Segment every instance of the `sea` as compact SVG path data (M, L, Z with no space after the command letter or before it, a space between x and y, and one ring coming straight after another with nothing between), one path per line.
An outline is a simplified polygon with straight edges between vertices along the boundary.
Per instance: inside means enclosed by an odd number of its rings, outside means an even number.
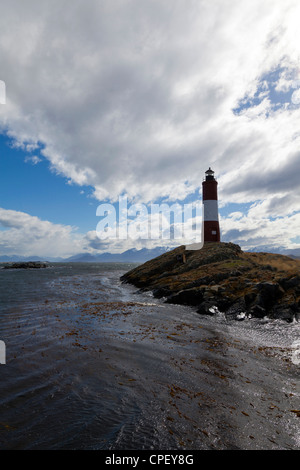
M126 263L54 263L43 269L3 269L4 264L0 264L0 341L2 346L0 360L0 450L7 450L124 450L195 449L199 450L248 449L300 449L300 394L299 379L300 357L300 323L276 320L244 318L241 311L241 320L230 320L217 310L210 316L199 315L192 307L168 304L162 299L155 299L151 293L121 282L120 276L137 265Z

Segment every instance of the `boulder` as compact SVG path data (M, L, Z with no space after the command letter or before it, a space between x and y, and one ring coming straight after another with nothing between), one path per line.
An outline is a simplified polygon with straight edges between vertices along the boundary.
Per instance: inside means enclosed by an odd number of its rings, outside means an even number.
M215 312L216 303L214 301L210 300L205 300L207 301L203 301L199 306L196 312L202 315L208 315L213 316Z
M231 318L235 318L243 312L247 311L246 310L246 306L245 303L244 298L239 298L235 300L226 311L226 317Z
M282 286L284 290L292 289L296 288L300 288L300 276L298 275L287 278L281 278L279 281L280 285Z
M266 309L259 305L254 305L249 309L249 313L252 317L259 318L264 318L267 314Z
M223 295L217 300L217 304L218 308L221 312L225 312L229 310L229 309L232 305L234 302L232 299L225 295Z
M288 322L292 322L295 318L296 314L294 310L290 305L285 304L283 305L279 305L275 306L272 310L271 317L275 319L280 319Z
M274 303L284 295L284 291L278 283L274 282L261 282L256 285L256 289L258 290L258 294L255 300L255 304L256 304L266 309L268 309L275 304Z
M153 290L153 295L156 299L157 298L169 297L172 293L168 288L166 288L160 287L162 288L157 288Z
M253 289L252 290L245 294L244 297L245 304L247 308L252 305L255 301L257 296L257 290Z
M196 288L192 288L188 289L182 290L168 297L166 301L168 303L196 306L200 304L203 300L203 296L202 289Z

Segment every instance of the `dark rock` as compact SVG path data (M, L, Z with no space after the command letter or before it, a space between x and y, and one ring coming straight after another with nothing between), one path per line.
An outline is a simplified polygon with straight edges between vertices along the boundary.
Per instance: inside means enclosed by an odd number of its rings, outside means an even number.
M153 290L153 296L156 298L169 297L172 293L169 289L165 288L158 288Z
M224 312L228 311L230 307L231 307L234 302L234 301L225 295L224 295L217 300L217 305L218 309L222 312Z
M255 305L250 308L249 313L252 316L256 318L264 318L267 314L266 309L262 307L259 305Z
M196 312L202 315L208 315L213 316L214 314L213 307L216 307L216 303L213 301L212 301L206 300L208 301L203 301L199 306Z
M266 309L268 309L279 299L284 295L284 291L278 283L268 282L261 282L256 285L257 291L258 289L258 294L256 298L255 303Z
M190 289L182 290L168 297L166 301L168 303L196 306L203 301L203 294L201 289L197 288L192 288Z
M261 266L261 270L266 271L277 271L277 269L276 268L271 266L272 265L264 265L266 266Z
M273 308L270 316L275 319L280 319L288 322L292 322L294 319L296 315L295 310L290 306L286 304L282 305L278 305Z
M213 279L209 276L204 276L206 277L202 277L188 284L186 288L190 288L197 287L204 285L209 285L212 280Z
M244 295L244 298L246 307L248 307L252 304L253 304L257 296L257 292L256 290L252 290Z
M289 304L289 306L294 312L298 312L300 309L299 310L299 305L300 299L299 302L293 302Z
M280 284L283 288L285 290L292 289L290 288L300 287L300 277L299 275L288 278L281 278L279 281Z
M219 273L215 273L214 277L214 281L215 279L216 283L218 283L224 280L229 278L230 276L230 272L221 272Z
M231 305L226 311L226 317L235 317L241 313L246 311L246 307L245 303L244 298L239 298L231 304Z
M49 267L49 264L45 262L35 262L31 261L33 262L19 262L11 264L4 266L4 269L22 269L45 268Z

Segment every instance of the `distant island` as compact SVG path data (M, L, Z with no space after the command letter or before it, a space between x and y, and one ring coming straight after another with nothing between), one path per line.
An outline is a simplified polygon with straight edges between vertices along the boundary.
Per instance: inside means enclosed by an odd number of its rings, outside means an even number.
M49 264L45 262L35 261L29 261L27 262L17 262L5 265L3 268L4 269L36 269L45 268L49 267Z
M262 318L266 316L291 321L300 319L300 260L283 255L260 252L245 252L236 243L206 243L201 250L193 251L186 250L185 246L181 246L142 264L123 275L121 281L130 283L144 290L151 290L156 298L164 298L167 303L181 304L196 307L198 313L212 315L218 310L233 318L242 319L248 317L255 317Z

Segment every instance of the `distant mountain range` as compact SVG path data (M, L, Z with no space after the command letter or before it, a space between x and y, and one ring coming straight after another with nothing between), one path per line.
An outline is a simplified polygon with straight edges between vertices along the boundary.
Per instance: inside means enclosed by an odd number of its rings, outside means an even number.
M173 249L173 247L156 247L158 248L149 249L145 248L138 250L134 248L118 254L106 253L99 254L81 253L67 258L55 257L45 257L33 256L27 257L16 255L0 255L0 262L36 261L63 262L120 262L139 263L143 263ZM300 249L285 249L282 247L272 248L265 246L259 246L247 251L256 252L266 252L282 254L288 256L300 258Z
M121 253L114 254L110 253L96 254L83 253L76 255L70 257L64 260L64 262L128 262L141 263L154 258L170 250L170 247L159 247L151 249L144 248L140 250L135 249L131 249Z
M56 257L46 257L34 256L30 256L12 255L0 255L0 262L20 262L37 261L41 261L62 262L66 261L62 258Z
M63 262L119 262L142 263L158 256L172 249L168 247L156 247L158 248L149 249L145 248L138 250L134 248L118 254L106 253L98 254L82 253L66 258L41 257L35 256L27 257L15 255L7 256L0 256L0 262L36 261Z
M259 246L246 251L253 252L267 252L276 254L280 254L288 256L295 258L300 258L300 248L294 249L284 249L286 248L280 246L276 247L272 247L265 245L267 246Z

